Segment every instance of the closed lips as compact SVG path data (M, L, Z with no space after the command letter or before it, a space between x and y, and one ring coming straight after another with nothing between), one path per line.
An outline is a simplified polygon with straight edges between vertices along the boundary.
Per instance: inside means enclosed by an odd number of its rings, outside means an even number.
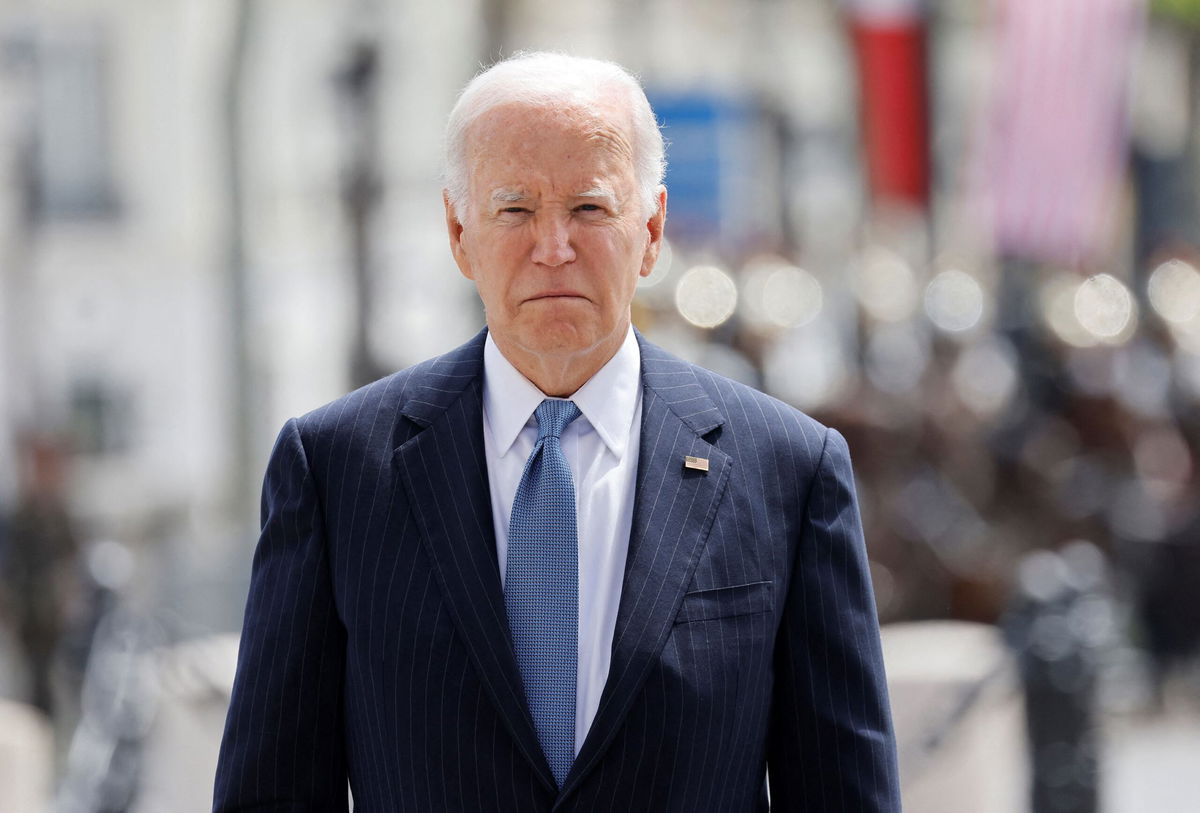
M584 298L582 295L572 291L551 291L538 294L529 298L532 300L547 298Z

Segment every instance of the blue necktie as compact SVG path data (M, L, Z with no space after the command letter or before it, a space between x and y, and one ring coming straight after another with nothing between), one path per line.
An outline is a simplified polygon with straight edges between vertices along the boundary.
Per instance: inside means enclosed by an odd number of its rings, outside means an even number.
M517 660L524 683L527 700L542 749L560 788L573 762L577 669L578 565L575 493L571 473L560 444L561 431L581 413L571 401L545 399L535 411L539 432L518 487L509 522L505 586L505 602Z

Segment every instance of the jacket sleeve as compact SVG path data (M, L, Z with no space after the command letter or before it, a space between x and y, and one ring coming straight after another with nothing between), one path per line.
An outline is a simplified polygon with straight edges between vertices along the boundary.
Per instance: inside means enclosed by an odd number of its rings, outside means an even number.
M235 680L215 777L214 811L346 811L348 794L343 735L343 679L346 636L334 604L323 514L297 424L293 418L282 429L268 463L262 495L261 532L254 557Z
M848 450L842 435L830 429L807 498L803 524L775 649L775 680L768 748L768 773L772 811L851 811L890 813L901 810L896 754L876 612Z

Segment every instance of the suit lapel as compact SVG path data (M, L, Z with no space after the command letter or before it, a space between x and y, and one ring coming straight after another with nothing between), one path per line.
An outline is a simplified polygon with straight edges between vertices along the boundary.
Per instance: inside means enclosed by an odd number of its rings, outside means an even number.
M560 803L597 764L620 726L663 647L714 520L729 474L732 459L702 438L723 423L723 418L687 364L646 343L639 334L642 355L643 411L634 513L621 598L616 622L609 674L595 719L559 797ZM685 455L709 459L707 473L684 468Z
M406 417L424 428L394 451L399 476L406 488L428 555L432 559L449 613L466 644L486 690L518 747L550 790L557 787L543 755L526 704L521 676L515 660L500 581L482 432L482 349L486 333L480 333L472 342L434 362L424 376L413 383L412 395L401 410Z

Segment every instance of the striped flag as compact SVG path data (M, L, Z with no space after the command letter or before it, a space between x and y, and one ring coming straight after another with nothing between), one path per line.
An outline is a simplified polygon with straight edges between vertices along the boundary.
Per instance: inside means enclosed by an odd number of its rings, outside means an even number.
M983 174L985 199L998 252L1008 256L1078 267L1088 265L1110 251L1117 197L1127 155L1127 86L1131 55L1144 15L1144 0L993 0L995 29L992 99L988 116Z

